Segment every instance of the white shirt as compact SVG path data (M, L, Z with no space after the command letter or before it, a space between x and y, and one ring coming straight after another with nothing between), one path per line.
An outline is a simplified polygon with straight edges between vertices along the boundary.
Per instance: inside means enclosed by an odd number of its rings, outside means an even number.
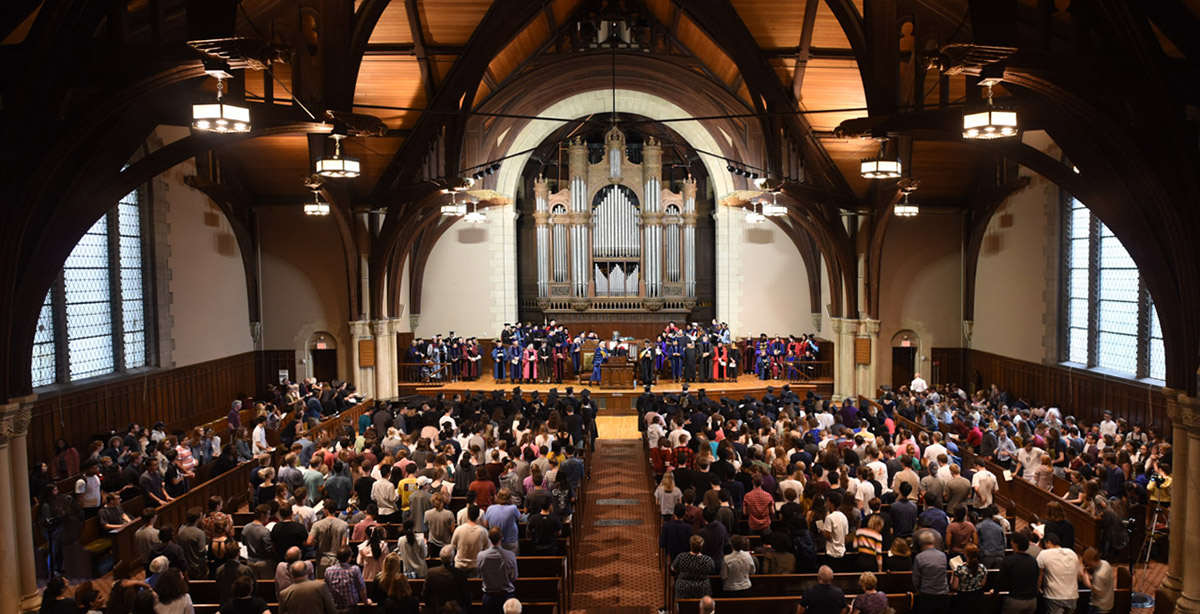
M848 522L844 514L840 510L836 510L825 517L825 529L831 534L826 540L826 555L836 558L840 558L844 556L846 551L845 540L848 529Z
M879 483L884 492L876 494L885 494L891 492L889 485L887 465L884 462L877 460L867 464L867 467L871 469L875 480Z
M1036 471L1040 465L1044 451L1036 446L1029 450L1023 447L1018 450L1016 455L1022 469L1022 477L1031 482L1035 480L1036 476Z
M1077 600L1079 595L1078 586L1079 558L1074 551L1060 547L1043 549L1037 556L1036 560L1039 567L1044 570L1044 597L1053 600Z
M647 434L649 445L652 449L658 447L659 441L664 434L664 430L661 424L651 424L647 429Z
M876 496L873 484L868 481L860 481L857 487L855 498L859 508L862 509L866 509L869 501Z
M372 487L372 498L378 507L380 515L390 515L396 513L396 507L397 491L394 485L389 481L381 478L376 480Z
M947 464L940 467L937 471L936 477L940 479L944 482L949 482L953 476L950 469L950 463L948 462Z
M947 448L939 443L934 443L926 447L926 448L922 458L928 466L937 463L938 456L945 454L949 457Z
M85 475L76 482L75 489L76 494L81 495L79 498L79 505L85 508L98 508L101 504L101 481L99 476L91 476Z
M972 478L972 484L977 496L975 507L980 508L986 507L991 505L993 501L993 494L997 487L997 483L995 475L986 469L982 469L974 474Z
M269 450L266 434L266 430L264 424L259 424L253 429L252 438L254 444L254 448L253 452L257 454Z
M915 393L919 393L923 392L928 389L927 383L924 379L918 376L914 378L910 384L910 389Z
M1117 432L1117 425L1114 421L1110 420L1103 420L1100 424L1099 428L1101 435L1108 435L1115 436Z
M690 438L691 434L683 428L679 428L672 431L669 435L669 437L672 448L679 447L684 437Z

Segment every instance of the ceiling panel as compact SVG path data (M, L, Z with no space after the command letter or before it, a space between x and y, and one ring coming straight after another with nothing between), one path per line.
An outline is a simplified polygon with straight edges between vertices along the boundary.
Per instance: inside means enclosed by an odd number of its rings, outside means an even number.
M913 178L922 181L913 198L942 199L959 198L968 193L975 179L979 161L982 154L979 150L959 143L948 141L914 141L910 174Z
M862 159L876 155L879 149L878 143L871 139L845 139L823 138L819 140L829 154L857 196L862 199L866 194L873 180L864 179L860 173L860 164Z
M554 0L552 6L552 11L556 24L560 27L564 25L571 14L580 4L580 0Z
M543 16L534 19L527 28L515 37L493 60L488 66L497 81L502 82L520 63L531 55L550 35L549 24Z
M839 22L825 1L819 3L814 29L812 43L813 47L845 49L850 48L850 44ZM861 0L854 0L860 15L862 10Z
M401 0L396 0L389 3L383 12L369 40L370 44L387 43L409 43L413 42L405 8L405 3Z
M732 60L688 18L682 16L679 21L678 38L685 46L712 70L715 75L727 85L732 83L738 72L737 67Z
M358 104L368 104L420 108L427 103L421 76L419 63L415 58L390 56L366 56L363 60L355 93L354 102ZM378 116L392 128L408 128L415 122L417 114L413 112L363 109L359 111Z
M804 2L781 3L776 0L733 0L732 4L739 14L742 20L753 35L761 48L782 48L798 46L804 19Z
M450 45L463 45L469 40L479 22L492 4L491 0L421 0L418 5L427 44Z
M820 111L838 109L858 109L866 106L865 95L856 62L848 60L810 60L807 66L803 82L801 108L810 111ZM845 120L865 116L865 111L842 111L833 113L812 113L806 116L810 124L815 130L832 130Z
M296 135L259 137L240 142L237 147L227 148L228 153L237 161L242 176L248 179L254 194L261 197L275 197L295 195L298 201L309 194L302 184L303 179L310 173L307 135Z

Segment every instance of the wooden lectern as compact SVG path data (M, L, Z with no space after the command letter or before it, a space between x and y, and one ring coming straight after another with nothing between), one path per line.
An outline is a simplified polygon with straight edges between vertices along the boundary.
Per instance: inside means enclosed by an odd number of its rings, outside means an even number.
M634 377L634 371L629 357L612 355L601 366L601 378L599 386L602 389L633 389Z

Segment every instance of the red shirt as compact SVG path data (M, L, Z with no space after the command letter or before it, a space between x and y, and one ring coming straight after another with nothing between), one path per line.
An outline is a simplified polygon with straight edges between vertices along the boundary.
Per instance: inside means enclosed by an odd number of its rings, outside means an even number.
M496 487L494 483L485 479L483 480L477 479L470 484L468 489L476 494L475 504L481 508L485 509L492 504L496 491Z
M743 509L747 517L749 528L753 531L761 531L771 526L771 514L774 509L774 498L760 487L756 487L744 496L743 503Z

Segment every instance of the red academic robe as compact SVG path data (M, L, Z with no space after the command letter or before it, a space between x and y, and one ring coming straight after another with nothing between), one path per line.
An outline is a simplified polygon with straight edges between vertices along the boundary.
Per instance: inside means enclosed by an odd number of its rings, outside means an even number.
M728 362L728 349L723 345L715 345L712 352L713 358L713 367L712 378L717 381L723 380L727 378L728 370L726 363Z
M528 348L523 352L522 359L523 372L522 377L526 379L536 379L538 376L538 353L536 349Z

